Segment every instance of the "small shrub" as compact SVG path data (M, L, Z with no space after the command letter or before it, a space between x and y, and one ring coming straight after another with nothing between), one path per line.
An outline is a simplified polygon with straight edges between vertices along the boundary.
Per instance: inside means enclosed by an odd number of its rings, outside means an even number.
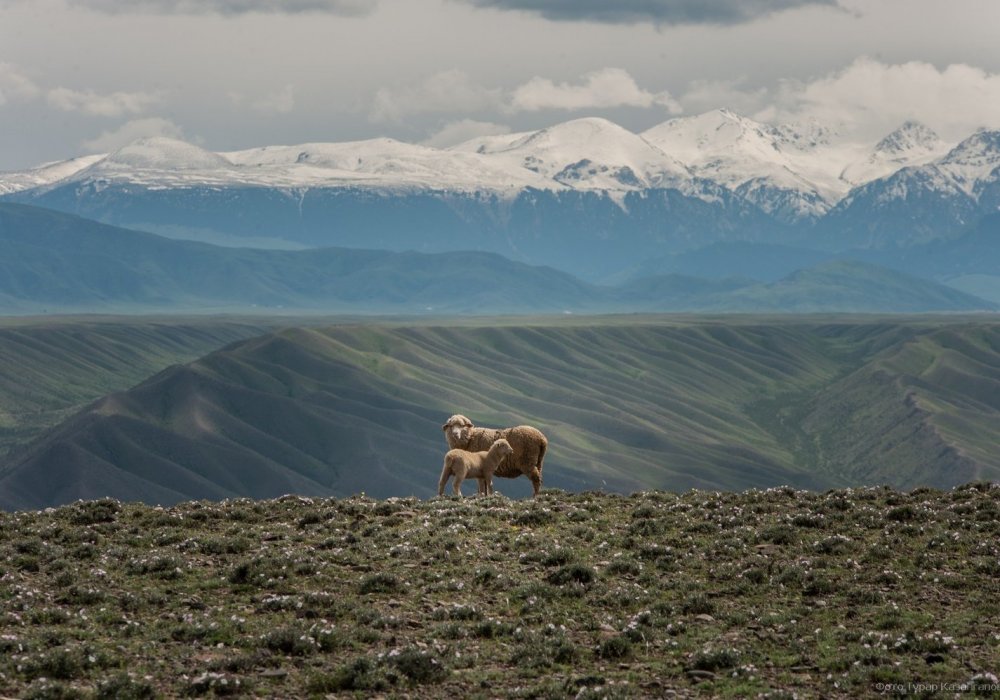
M536 507L528 509L516 515L513 519L513 524L524 526L536 526L548 524L554 520L554 515L546 509Z
M269 650L291 656L304 656L312 654L318 650L318 643L305 631L296 626L277 628L265 634L262 640L263 646Z
M298 519L297 523L298 529L304 529L311 525L318 524L324 522L326 518L320 511L310 511L305 513Z
M802 594L805 596L813 596L828 595L832 593L836 590L836 586L834 582L822 576L811 575L807 579L803 587Z
M793 527L786 525L775 525L765 529L760 533L760 537L763 541L772 543L778 545L791 545L798 541L798 535Z
M656 536L664 534L668 529L667 525L664 521L656 519L641 519L633 522L629 525L628 532L633 535L640 536Z
M83 673L83 667L79 654L64 648L57 648L32 657L24 664L23 673L28 679L47 678L62 680L72 680Z
M113 522L121 509L120 503L112 499L101 499L96 501L82 502L74 505L71 520L75 525L89 525L101 523Z
M418 684L439 683L447 677L448 671L441 662L428 653L417 649L409 648L395 654L391 653L388 658L391 665L413 683Z
M77 700L84 697L82 692L72 687L60 682L51 680L47 678L41 678L31 685L23 696L23 700Z
M893 521L902 522L912 520L917 517L917 510L911 505L907 504L891 508L886 514L886 518Z
M367 658L360 657L329 674L320 673L312 676L307 683L307 688L310 693L317 694L326 694L347 691L384 691L388 685L384 677L377 673L376 665Z
M67 623L71 618L70 612L62 608L56 608L44 607L32 611L29 615L29 620L32 624L39 625L59 625Z
M822 528L824 524L822 516L810 513L798 513L791 519L791 523L795 526L805 528Z
M765 568L758 566L752 566L743 572L742 575L745 580L753 584L758 585L764 583L768 580L768 574Z
M393 574L381 572L364 577L359 586L359 591L362 594L379 593L391 593L400 589L401 584L398 578Z
M509 624L490 619L481 622L473 627L472 632L472 636L484 639L494 639L505 636L510 636L514 630L513 626Z
M498 572L494 569L488 567L484 569L477 570L472 580L477 584L484 587L488 587L492 584L495 584L499 576Z
M697 653L692 659L690 668L697 670L715 672L723 669L734 668L740 664L740 653L733 649L705 650Z
M683 613L692 615L703 614L711 614L715 612L715 604L703 593L698 592L692 595L685 600L682 604L681 609Z
M92 605L104 601L106 597L105 593L98 589L84 586L74 585L57 599L58 602L71 605Z
M632 646L630 641L624 636L616 636L607 639L601 642L597 650L597 656L603 659L610 660L618 660L628 658L632 655Z
M560 639L555 642L551 648L551 653L553 661L560 664L570 664L576 661L579 657L578 648L566 639Z
M138 681L125 674L123 674L102 682L97 686L94 696L97 700L148 700L157 697L157 691L151 684L144 681Z
M262 557L242 561L236 564L227 577L229 582L236 585L251 585L258 586L266 584L269 580L280 577L282 572L280 563L270 558Z
M620 576L638 576L641 572L641 567L639 563L631 559L618 558L611 561L605 570L608 574Z
M547 581L554 585L564 585L569 583L590 584L596 579L596 572L590 567L580 564L572 564L561 567L547 575Z
M573 552L566 549L557 549L544 555L540 562L545 566L560 566L568 564L575 559Z

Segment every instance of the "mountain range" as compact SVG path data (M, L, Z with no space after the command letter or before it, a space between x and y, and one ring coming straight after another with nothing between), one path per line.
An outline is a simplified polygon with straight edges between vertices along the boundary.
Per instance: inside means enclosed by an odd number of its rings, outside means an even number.
M198 311L349 313L442 314L565 313L659 311L893 311L900 312L993 310L997 305L961 291L866 262L823 258L768 283L744 278L705 279L674 273L653 273L611 286L589 283L560 270L513 261L495 253L468 251L426 253L338 248L293 251L222 247L118 228L76 216L25 205L0 203L0 305L4 313Z
M725 109L673 119L637 134L602 118L577 119L533 132L482 137L443 150L384 138L345 143L315 143L215 153L189 143L163 138L142 139L111 153L49 164L26 172L0 174L2 198L74 213L101 221L175 237L228 245L279 248L340 247L429 252L473 250L499 253L517 261L554 267L596 283L624 279L649 259L679 255L718 244L747 243L853 256L859 251L895 252L962 235L1000 205L1000 130L981 130L956 143L946 143L926 126L909 121L874 144L846 142L834 129L818 124L771 126ZM934 271L934 280L947 283L951 273ZM749 265L742 275L761 280Z
M448 415L461 411L483 425L535 424L547 434L550 446L543 475L547 486L573 490L728 489L789 485L814 489L871 484L947 487L1000 474L996 443L1000 436L1000 325L976 319L864 318L715 319L612 316L586 319L347 324L283 329L232 343L193 362L171 366L132 388L102 397L10 454L0 470L0 509L37 508L104 496L164 504L190 499L267 498L291 492L306 495L430 496L434 495L445 445L440 426ZM497 489L509 495L531 494L527 480L498 480Z

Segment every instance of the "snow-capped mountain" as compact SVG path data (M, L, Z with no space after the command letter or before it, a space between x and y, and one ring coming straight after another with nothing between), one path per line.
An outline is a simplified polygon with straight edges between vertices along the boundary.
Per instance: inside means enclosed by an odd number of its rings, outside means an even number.
M0 194L72 183L128 183L151 187L271 187L276 188L359 187L382 191L439 191L513 193L527 189L588 191L620 193L671 188L711 201L717 194L703 182L727 188L785 223L817 218L846 196L850 188L891 174L904 167L929 163L946 152L947 146L928 128L910 121L872 147L837 140L834 131L817 124L771 126L723 109L695 116L671 119L637 135L604 118L577 119L533 132L482 137L444 150L382 138L351 142L271 146L218 154L185 142L162 137L142 139L107 155L86 156L17 173L0 173Z
M924 164L904 167L885 177L868 182L852 190L829 214L825 223L826 237L835 247L902 247L951 236L980 217L994 211L1000 203L1000 130L981 130L966 139L940 157Z
M105 158L105 154L78 157L67 160L44 164L29 170L14 172L0 173L0 196L47 185L58 181L63 180Z
M529 170L567 187L577 189L610 191L664 188L681 188L691 180L691 174L681 162L643 138L605 119L588 118L575 120L527 134L473 140L451 148L452 153L474 153L495 162L505 164L510 171Z
M926 164L944 155L950 147L933 130L916 121L908 121L877 143L869 155L862 160L848 165L841 173L840 178L851 187L890 175L904 167Z
M528 187L545 187L547 182L532 172L509 171L481 157L457 154L385 138L343 143L317 143L292 146L272 146L225 153L214 153L185 142L163 137L138 140L74 173L58 183L126 183L151 187L269 187L281 189L360 186L389 190L429 189L466 191L522 189Z
M0 197L72 212L118 225L223 244L288 247L337 245L432 252L459 249L493 250L523 261L547 263L593 279L621 272L645 258L735 241L830 249L905 246L952 234L1000 204L1000 131L979 131L951 149L926 126L910 121L876 143L855 143L820 123L770 125L724 110L671 120L637 134L602 118L577 119L532 132L480 137L444 150L382 138L350 142L271 146L219 153L169 138L142 139L108 155L87 156L17 173L0 173Z
M820 217L843 193L824 181L831 178L809 178L802 174L802 162L807 160L809 151L774 127L753 120L726 109L722 109L695 116L671 119L641 133L646 140L685 163L694 174L738 192L765 211L784 221Z

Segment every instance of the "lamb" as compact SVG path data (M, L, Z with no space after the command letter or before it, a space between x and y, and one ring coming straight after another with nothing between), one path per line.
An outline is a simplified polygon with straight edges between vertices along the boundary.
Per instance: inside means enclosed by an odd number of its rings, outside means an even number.
M470 419L463 415L457 414L450 417L442 427L449 447L471 451L486 450L499 439L506 439L513 449L513 454L499 464L494 475L505 478L516 478L522 475L527 475L533 486L533 496L537 497L541 488L543 460L547 449L547 439L541 432L531 426L523 425L504 429L476 428Z
M493 493L492 477L496 468L501 461L513 452L513 448L507 440L501 439L493 443L488 450L473 452L460 449L451 449L446 453L438 488L438 496L443 495L445 486L450 477L454 476L453 490L455 495L462 497L460 488L462 481L467 477L477 478L479 482L479 494L489 495Z

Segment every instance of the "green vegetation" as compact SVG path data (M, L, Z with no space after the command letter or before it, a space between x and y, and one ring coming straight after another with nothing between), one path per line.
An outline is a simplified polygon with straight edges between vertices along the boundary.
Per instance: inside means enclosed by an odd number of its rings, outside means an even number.
M542 429L551 441L544 474L546 485L568 490L741 489L782 485L818 489L885 483L897 488L936 487L1000 478L1000 322L975 318L871 318L613 317L578 319L470 319L443 324L410 322L291 328L236 343L189 364L172 367L128 391L101 400L52 430L0 471L0 508L37 508L105 496L156 503L240 497L271 498L287 492L321 496L432 496L446 448L440 427L446 417L458 411L489 427L529 423ZM530 493L529 482L502 479L495 485L509 497Z
M89 403L111 392L125 390L171 364L190 361L229 343L265 332L276 325L276 320L217 318L160 319L150 318L71 318L3 319L0 323L0 456L14 447L26 443Z
M732 697L951 696L964 683L963 697L996 696L1000 637L995 622L1000 612L1000 488L979 482L948 491L920 489L907 494L877 487L816 493L784 488L743 492L645 492L627 496L545 490L537 501L512 501L501 496L460 500L283 498L273 501L192 502L165 509L106 500L79 503L53 510L0 513L0 694L10 698L122 698L247 696L318 697L331 693L424 697L662 697L674 693Z

